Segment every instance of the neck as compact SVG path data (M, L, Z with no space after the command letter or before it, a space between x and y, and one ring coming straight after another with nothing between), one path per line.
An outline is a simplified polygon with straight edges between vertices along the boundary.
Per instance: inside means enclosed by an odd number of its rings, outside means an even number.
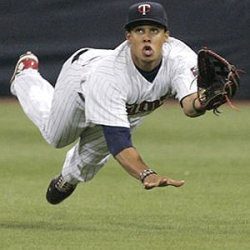
M159 59L152 61L147 61L141 60L137 57L132 55L132 57L133 61L136 66L137 67L142 70L144 71L148 71L149 72L156 68L161 62L162 58L161 56Z

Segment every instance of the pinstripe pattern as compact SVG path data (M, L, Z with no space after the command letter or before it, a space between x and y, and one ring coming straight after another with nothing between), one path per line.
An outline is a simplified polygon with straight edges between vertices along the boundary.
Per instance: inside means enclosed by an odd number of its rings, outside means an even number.
M76 183L80 181L84 182L91 180L97 172L107 161L110 155L106 145L106 142L103 135L101 127L95 126L96 127L89 128L84 132L80 140L73 149L70 150L67 154L65 163L63 167L63 171L62 173L66 180L71 181L71 184L74 179Z
M129 106L131 111L135 109L136 113L130 115L143 116L148 114L161 105L169 95L175 96L179 100L188 95L197 91L197 84L190 85L195 80L191 70L197 63L197 55L186 45L182 42L171 37L168 42L164 44L163 51L163 57L162 64L158 72L156 77L152 83L147 81L137 70L132 60L129 44L126 42L122 43L113 53L102 60L94 70L86 83L84 90L86 94L85 110L87 124L103 124L109 126L117 126L130 127L130 123L127 108ZM157 103L161 100L160 105Z
M180 100L185 96L195 92L197 87L194 83L190 89L194 77L190 69L196 65L197 61L195 53L184 44L176 39L170 38L168 43L164 45L162 65L153 83L148 82L138 71L133 64L128 43L124 42L116 50L81 49L74 54L64 63L54 89L36 70L30 69L24 70L15 78L11 88L12 93L16 94L25 113L32 120L48 143L58 148L63 147L79 139L75 146L67 152L62 172L65 179L72 184L89 181L107 161L110 155L100 125L122 126L129 127L133 131L141 122L143 116L159 106L159 101L163 102L170 93ZM128 116L127 111L128 105L132 111L135 104L136 114Z
M37 71L30 69L23 71L17 76L12 84L12 94L14 90L20 103L25 113L34 123L41 131L47 141L49 141L43 133L43 129L45 125L45 123L49 116L50 112L51 104L54 92L53 88L47 81L43 79Z

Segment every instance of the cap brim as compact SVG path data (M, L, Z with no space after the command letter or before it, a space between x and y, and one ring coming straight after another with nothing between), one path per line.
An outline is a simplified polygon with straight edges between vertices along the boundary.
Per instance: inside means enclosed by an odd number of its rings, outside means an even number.
M135 19L126 24L125 24L124 28L127 30L132 28L130 27L134 27L139 25L143 23L143 24L148 22L151 23L162 26L163 27L167 29L167 26L161 22L160 22L157 20L149 18L142 18L138 19Z

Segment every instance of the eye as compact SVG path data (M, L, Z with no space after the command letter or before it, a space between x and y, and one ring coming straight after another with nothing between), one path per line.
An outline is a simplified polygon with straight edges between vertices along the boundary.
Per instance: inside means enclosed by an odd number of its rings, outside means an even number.
M144 32L142 28L136 28L135 31L137 34L143 34L143 32Z
M152 28L151 31L152 34L158 34L159 33L159 29L157 28Z

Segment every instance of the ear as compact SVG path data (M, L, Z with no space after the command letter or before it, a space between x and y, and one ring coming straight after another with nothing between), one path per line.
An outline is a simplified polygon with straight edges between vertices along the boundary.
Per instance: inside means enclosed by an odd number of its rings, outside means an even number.
M127 41L128 40L130 43L131 33L130 32L126 31L125 36Z
M169 31L167 31L169 30L165 31L165 41L166 43L169 37Z
M167 29L165 32L165 41L166 43L169 37L169 31Z

